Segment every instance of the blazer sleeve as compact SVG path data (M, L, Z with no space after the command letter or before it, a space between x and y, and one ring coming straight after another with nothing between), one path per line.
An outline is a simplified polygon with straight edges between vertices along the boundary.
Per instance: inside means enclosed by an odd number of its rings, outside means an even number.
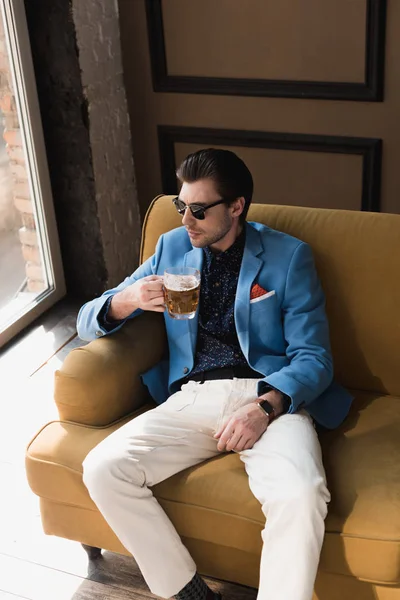
M106 324L104 318L105 310L108 299L141 278L157 273L158 266L163 244L163 236L161 236L157 244L155 254L148 259L131 275L127 277L117 286L104 292L101 296L86 303L82 306L78 314L77 321L77 332L79 337L86 341L91 341L100 337L114 333L120 329L129 320L143 313L142 308L135 311L124 320L116 322L115 328Z
M311 249L309 245L303 242L296 247L289 265L282 307L284 335L287 344L286 353L290 361L289 365L263 379L273 387L290 396L292 403L289 412L294 412L316 399L332 383L333 373L333 366L329 335L329 327L325 309L325 299L315 266Z

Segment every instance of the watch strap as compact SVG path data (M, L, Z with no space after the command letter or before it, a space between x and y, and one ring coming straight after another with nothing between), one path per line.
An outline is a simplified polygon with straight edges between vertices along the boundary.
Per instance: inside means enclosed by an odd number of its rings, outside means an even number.
M277 391L281 393L283 398L283 410L282 414L286 414L289 410L292 402L290 396L278 390L266 382L262 382L259 384L259 388L258 397L262 396L270 391Z

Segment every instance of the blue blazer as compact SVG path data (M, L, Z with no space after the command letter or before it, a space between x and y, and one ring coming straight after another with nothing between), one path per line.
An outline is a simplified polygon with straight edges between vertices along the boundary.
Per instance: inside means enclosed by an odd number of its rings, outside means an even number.
M235 322L240 346L250 366L264 376L263 380L289 396L292 401L289 412L293 413L304 407L319 424L331 429L339 425L347 415L353 397L333 380L333 368L324 296L315 268L311 249L307 244L293 237L258 223L247 222L246 240L234 308ZM103 335L109 335L121 328L125 321L110 331L105 330L98 314L109 297L142 277L154 274L162 275L167 267L188 266L202 270L203 250L193 247L184 227L179 227L161 236L154 254L118 286L105 292L102 296L85 304L79 312L77 326L79 337L89 341ZM165 320L170 356L142 375L152 397L160 404L179 388L179 381L193 369L198 325L198 314L192 320L177 320L170 318L166 311ZM251 288L256 282L266 291L275 293L257 302L250 302ZM143 311L138 309L127 318L135 318Z

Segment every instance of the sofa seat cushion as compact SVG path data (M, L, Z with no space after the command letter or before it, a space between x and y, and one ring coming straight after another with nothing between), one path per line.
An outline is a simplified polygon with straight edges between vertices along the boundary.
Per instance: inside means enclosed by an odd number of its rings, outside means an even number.
M391 584L400 583L400 398L373 395L359 392L356 397L351 414L339 430L322 434L321 440L332 499L326 524L326 535L319 568L330 573L355 576L362 579ZM174 523L180 535L239 549L257 556L261 550L261 532L263 525L263 515L259 504L250 492L243 464L236 454L227 454L186 470L155 486L154 493ZM46 425L32 441L27 451L27 473L32 490L40 496L55 501L92 510L97 510L88 495L82 480L82 463L88 452L111 432L124 423L126 419L109 427L96 428L65 422L53 422Z

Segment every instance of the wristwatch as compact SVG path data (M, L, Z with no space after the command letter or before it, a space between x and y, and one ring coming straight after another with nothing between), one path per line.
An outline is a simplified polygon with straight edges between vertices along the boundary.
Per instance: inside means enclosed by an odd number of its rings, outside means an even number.
M274 408L269 401L264 399L257 403L260 408L268 417L270 422L276 417L276 413Z
M279 390L276 390L269 384L265 382L261 382L259 385L258 397L262 396L270 391L274 390L274 391L278 391L282 394L283 400L283 410L282 414L286 414L288 412L291 405L291 397L285 394ZM273 412L273 416L276 416L275 410L267 400L263 400L258 403L263 410L269 414ZM272 411L265 405L265 410L263 404L265 403L269 404L267 405L272 408Z

